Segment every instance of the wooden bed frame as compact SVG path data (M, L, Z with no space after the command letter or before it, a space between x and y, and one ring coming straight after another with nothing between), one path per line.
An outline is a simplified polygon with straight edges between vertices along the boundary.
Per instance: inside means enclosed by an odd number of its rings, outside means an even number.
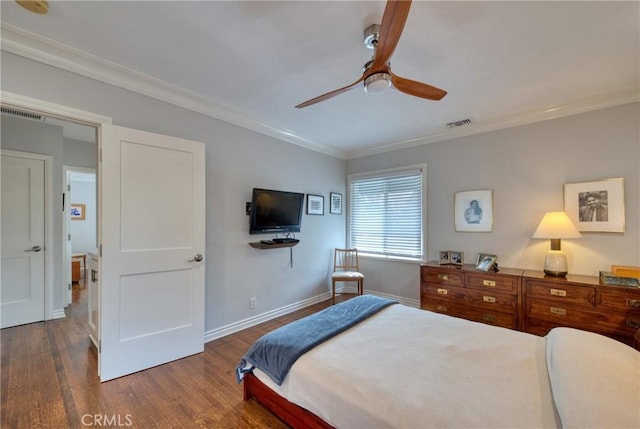
M243 381L244 393L244 400L248 400L253 399L290 426L295 429L336 429L330 425L314 414L303 408L290 402L276 393L264 384L252 373L247 373L244 377Z

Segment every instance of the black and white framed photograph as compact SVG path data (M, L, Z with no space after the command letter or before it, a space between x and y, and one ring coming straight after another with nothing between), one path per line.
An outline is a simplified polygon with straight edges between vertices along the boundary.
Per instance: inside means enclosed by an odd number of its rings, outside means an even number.
M467 191L455 193L454 211L455 223L455 230L465 232L491 232L493 228L493 215L492 190L478 190L476 191Z
M457 265L462 266L464 263L464 254L463 252L455 251L451 251L450 254L450 264L453 265Z
M342 214L342 194L333 192L331 192L330 195L330 213L333 214Z
M449 250L445 251L439 251L439 265L457 265L462 266L464 263L464 253L459 251L454 251Z
M493 263L491 267L488 268L497 268L497 259L498 259L497 255L492 254L480 253L479 252L476 262L476 266L480 266L482 261L483 263L487 258L491 258L493 259Z
M486 272L493 268L497 258L495 255L484 255L478 262L475 268L475 269Z
M565 211L580 232L625 232L624 181L621 177L612 179L591 182L564 184Z
M324 196L311 194L307 194L307 215L324 215Z

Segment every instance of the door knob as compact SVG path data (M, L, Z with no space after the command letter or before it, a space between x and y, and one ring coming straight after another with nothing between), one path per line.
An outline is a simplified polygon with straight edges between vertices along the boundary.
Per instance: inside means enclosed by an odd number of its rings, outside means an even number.
M41 246L34 246L30 249L25 250L25 252L40 252L42 250Z
M188 260L188 262L201 262L203 259L203 255L201 254L196 254L193 259Z

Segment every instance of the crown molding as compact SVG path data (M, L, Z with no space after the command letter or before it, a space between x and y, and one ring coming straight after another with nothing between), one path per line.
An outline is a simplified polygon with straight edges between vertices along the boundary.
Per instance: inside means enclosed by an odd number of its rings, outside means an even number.
M503 115L493 120L475 123L459 128L409 139L374 148L347 152L346 160L381 154L393 151L478 134L554 119L632 103L640 102L640 87L635 87L626 90L582 99L557 107Z
M491 120L475 123L464 127L416 137L370 149L346 151L319 142L288 129L264 122L242 112L235 111L221 103L215 103L192 92L85 52L51 40L6 23L0 23L2 32L1 50L103 82L250 130L286 142L340 159L346 160L381 154L397 150L543 121L640 101L640 88L636 87L625 91L583 99L550 109L545 107L537 110L507 114Z
M0 28L2 32L1 49L7 52L106 83L201 114L290 143L340 159L345 159L346 153L334 147L322 144L288 129L263 122L241 112L234 111L230 108L219 103L215 103L196 94L134 70L129 69L118 64L88 53L57 42L9 24L0 23Z

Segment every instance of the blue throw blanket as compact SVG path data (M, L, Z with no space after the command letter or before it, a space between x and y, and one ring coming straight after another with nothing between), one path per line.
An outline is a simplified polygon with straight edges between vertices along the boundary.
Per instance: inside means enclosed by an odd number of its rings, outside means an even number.
M319 312L281 327L263 336L257 340L243 357L236 369L236 376L239 383L244 378L244 374L256 368L266 373L276 384L281 385L291 367L299 357L314 347L346 330L378 312L384 308L397 302L371 295L362 295L323 310Z

